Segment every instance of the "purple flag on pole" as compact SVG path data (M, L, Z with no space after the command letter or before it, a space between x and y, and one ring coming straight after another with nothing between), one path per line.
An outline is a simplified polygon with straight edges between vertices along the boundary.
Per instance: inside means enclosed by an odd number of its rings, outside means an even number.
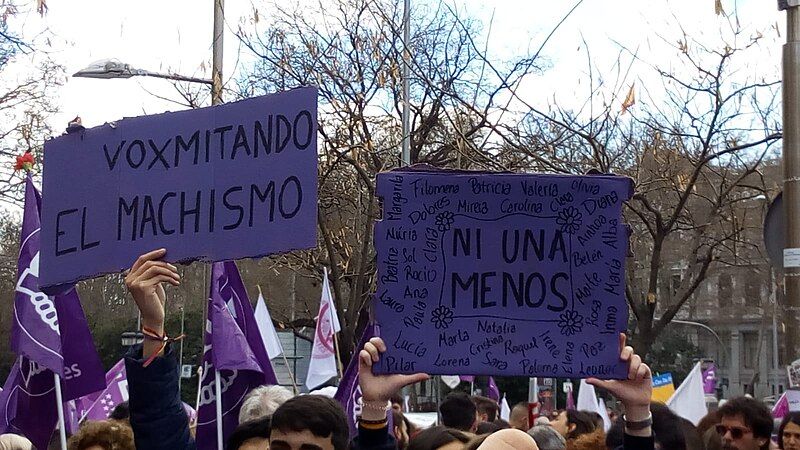
M41 197L28 174L26 181L25 203L18 268L18 278L14 303L14 320L12 324L11 347L18 354L26 357L63 378L63 400L68 401L104 388L103 368L99 357L96 352L76 290L72 288L60 295L51 298L39 291L40 221Z
M118 404L128 400L129 395L124 358L112 367L105 376L105 380L107 385L106 389L101 392L97 395L95 400L81 419L92 420L105 420Z
M715 394L716 390L716 383L717 379L716 374L716 368L714 363L710 363L707 367L705 371L703 371L703 388L705 394Z
M486 395L489 398L494 400L498 402L500 401L500 393L499 389L496 384L494 378L490 376L488 380L488 383Z
M474 376L460 375L459 377L462 382L466 382L473 383L475 379L475 377Z
M238 269L231 285L231 275L236 267L216 262L212 266L212 276L204 347L203 366L196 433L198 450L215 449L217 440L215 370L220 370L222 411L223 417L223 442L232 433L238 424L238 413L245 395L252 389L268 382L275 383L274 376L270 369L271 379L264 373L266 369L259 361L258 354L265 356L267 365L269 361L253 316L252 306L248 309L243 303L250 303L242 289L238 290L235 286L238 276ZM239 327L242 323L248 329L247 322L252 322L256 327L255 331L247 334ZM256 342L260 343L260 350L253 350L250 344Z
M53 372L24 357L20 356L12 368L0 395L0 434L7 433L13 433L25 436L33 443L36 448L46 448L58 421L58 414L56 406L55 384Z
M572 389L569 389L567 392L566 409L569 410L574 410L575 408L575 403Z
M358 434L357 420L360 413L360 407L359 402L361 398L361 392L358 374L359 369L358 354L368 340L376 335L375 325L371 322L364 330L359 345L355 351L343 375L343 377L334 397L344 408L350 428L350 434L351 438Z

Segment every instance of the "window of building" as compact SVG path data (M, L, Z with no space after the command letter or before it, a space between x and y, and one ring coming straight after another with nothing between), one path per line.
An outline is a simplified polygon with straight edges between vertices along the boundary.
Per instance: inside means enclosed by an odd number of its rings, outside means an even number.
M749 271L746 276L745 289L745 300L746 306L753 307L758 307L761 303L761 281L757 273L753 271Z
M743 347L742 358L744 363L744 367L748 369L755 369L757 365L758 355L758 332L744 332L742 335L742 341Z
M732 305L732 301L733 287L732 279L730 274L724 273L719 276L718 281L718 291L719 307L728 307Z

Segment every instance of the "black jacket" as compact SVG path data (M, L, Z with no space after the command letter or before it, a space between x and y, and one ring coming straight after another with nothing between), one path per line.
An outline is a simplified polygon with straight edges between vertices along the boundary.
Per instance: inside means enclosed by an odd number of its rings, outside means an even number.
M360 426L359 427L358 435L352 440L350 448L352 450L364 450L368 449L377 450L397 450L397 444L395 438L390 434L387 426L377 430L373 430L365 429Z
M182 404L178 387L178 362L170 345L165 350L164 355L154 359L148 367L143 367L142 345L135 345L129 350L125 357L129 394L130 421L134 434L135 443L138 450L196 450L196 445L190 433L188 418Z

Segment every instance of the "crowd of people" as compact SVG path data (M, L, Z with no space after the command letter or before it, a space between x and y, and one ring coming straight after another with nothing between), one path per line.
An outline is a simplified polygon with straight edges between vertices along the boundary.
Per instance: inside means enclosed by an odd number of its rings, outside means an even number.
M629 366L626 380L588 379L589 383L610 393L622 403L622 413L607 431L599 414L571 409L560 411L550 417L540 417L530 424L527 404L517 404L511 410L508 421L501 420L498 403L489 398L452 392L438 405L439 425L419 430L404 415L399 402L392 400L402 388L428 379L428 374L400 375L374 375L371 367L387 349L379 337L371 338L358 353L361 400L357 435L353 437L343 408L337 401L322 395L295 395L280 386L262 386L251 391L241 404L238 428L228 437L227 450L273 449L278 450L407 449L412 450L507 449L571 450L620 449L710 450L717 449L760 450L772 448L800 450L800 413L790 413L783 419L773 440L773 419L768 408L756 399L741 397L732 399L695 425L677 415L664 405L651 402L652 382L650 369L627 343L622 335L620 359ZM129 350L125 360L129 390L129 402L118 405L107 420L84 422L78 432L69 438L69 450L196 449L192 425L182 405L178 388L177 360L172 347L157 340L147 339ZM159 252L141 256L126 276L126 284L140 311L143 325L164 335L164 283L180 285L180 277L174 266L159 259ZM23 436L1 435L0 450L27 450L33 447Z

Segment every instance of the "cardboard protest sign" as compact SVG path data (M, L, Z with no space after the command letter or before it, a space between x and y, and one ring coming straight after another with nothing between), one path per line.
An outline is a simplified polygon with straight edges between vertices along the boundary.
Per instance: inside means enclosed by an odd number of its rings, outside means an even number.
M45 143L42 232L42 286L52 293L59 285L128 268L140 254L161 247L167 248L167 259L173 262L197 260L217 261L260 256L316 246L317 205L317 89L303 88L282 93L206 108L127 119L55 138Z
M632 195L631 179L613 176L576 176L501 174L407 169L378 174L377 191L382 201L382 218L375 226L378 278L375 305L380 334L389 347L376 367L378 373L412 373L526 376L582 378L588 377L623 378L628 371L619 361L619 333L626 329L628 313L625 298L625 264L629 232L621 220L623 203Z

